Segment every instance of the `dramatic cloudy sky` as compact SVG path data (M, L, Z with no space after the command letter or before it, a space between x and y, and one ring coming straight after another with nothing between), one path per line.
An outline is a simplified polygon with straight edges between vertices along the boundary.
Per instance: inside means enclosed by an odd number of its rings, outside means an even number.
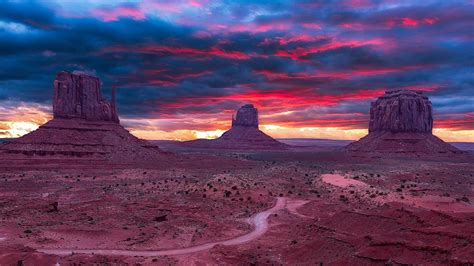
M104 95L109 96L111 84L117 84L119 112L123 124L135 135L151 139L188 139L217 136L229 126L232 113L244 103L252 103L259 108L262 129L274 137L300 137L356 139L366 133L370 101L392 88L412 88L425 91L433 102L436 134L448 141L474 141L474 0L465 1L323 0L281 1L277 0L225 0L221 1L201 0L140 0L134 1L80 0L10 1L0 1L0 137L13 137L26 133L51 118L52 81L59 70L84 71L102 78Z

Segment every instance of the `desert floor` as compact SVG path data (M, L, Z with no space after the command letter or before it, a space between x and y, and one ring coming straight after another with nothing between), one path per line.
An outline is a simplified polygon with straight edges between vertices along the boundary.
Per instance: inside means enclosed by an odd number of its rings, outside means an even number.
M150 164L145 166L97 165L92 162L74 163L60 160L53 164L33 162L5 163L0 165L0 265L74 265L127 263L131 265L250 264L276 265L283 264L374 264L397 263L453 264L474 262L474 157L427 159L416 158L394 159L354 158L337 152L307 151L238 153L240 152L194 153L179 151L183 161Z

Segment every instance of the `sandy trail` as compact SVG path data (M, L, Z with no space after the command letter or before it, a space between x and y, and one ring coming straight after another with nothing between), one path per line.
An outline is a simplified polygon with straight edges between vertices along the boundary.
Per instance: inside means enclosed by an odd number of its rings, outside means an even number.
M287 200L286 205L286 209L292 214L301 218L311 219L315 218L313 217L302 214L299 211L298 213L298 208L305 204L309 202L309 201L302 200L288 199Z
M43 253L62 256L74 254L85 254L108 255L133 256L141 256L145 257L171 255L179 255L192 253L210 249L217 245L222 245L229 246L242 244L256 239L263 235L268 229L268 217L280 210L288 208L292 214L295 212L297 206L303 205L306 201L301 201L295 204L295 201L291 201L287 205L287 199L283 197L278 197L275 206L270 209L260 212L249 218L246 221L254 227L253 231L241 236L236 237L228 240L213 242L186 248L154 251L123 250L93 249L38 249L38 251Z

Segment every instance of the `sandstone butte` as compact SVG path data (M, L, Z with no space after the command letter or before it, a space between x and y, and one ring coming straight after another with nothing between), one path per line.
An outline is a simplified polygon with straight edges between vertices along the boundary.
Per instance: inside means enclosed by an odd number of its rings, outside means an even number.
M54 118L61 118L68 119L77 118L92 121L108 121L116 123L119 123L119 119L117 113L115 103L115 89L112 90L112 100L110 103L101 97L101 83L99 78L82 74L73 74L66 72L59 72L56 77L53 83L53 108Z
M53 108L54 118L34 131L15 140L7 142L0 146L0 156L11 159L42 159L47 161L53 159L69 159L111 162L116 163L139 162L162 160L165 154L157 147L144 140L139 139L131 134L120 125L115 103L115 89L112 93L112 103L105 100L101 94L101 83L99 78L83 74L77 74L66 72L59 72L53 83Z
M461 151L440 139L432 134L433 122L432 105L427 96L418 91L406 90L389 90L375 101L371 103L370 111L369 134L357 141L346 146L345 150L353 153L364 154L368 153L389 154L401 154L405 155L410 154L422 154L433 155L462 153Z
M232 126L228 131L224 132L222 136L216 139L210 140L203 140L203 139L184 142L183 145L190 147L197 148L220 149L243 150L283 150L288 148L288 145L282 143L274 139L263 132L259 129L258 110L251 104L247 104L238 109L236 115L232 117Z

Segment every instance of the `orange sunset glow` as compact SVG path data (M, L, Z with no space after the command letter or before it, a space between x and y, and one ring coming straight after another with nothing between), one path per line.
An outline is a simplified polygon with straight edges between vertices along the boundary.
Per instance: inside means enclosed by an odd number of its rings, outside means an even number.
M363 125L368 123L368 116L364 114L352 115L340 115L341 119L320 119L311 120L311 123L292 121L276 122L280 120L286 121L292 112L286 112L267 114L261 111L260 119L261 123L260 129L274 138L314 138L344 140L356 140L367 134L367 128ZM218 119L207 117L190 121L184 117L177 117L158 119L122 119L122 123L131 125L140 124L140 127L127 126L128 130L137 137L150 140L177 140L182 141L200 138L207 139L217 138L230 127L232 111L222 114ZM52 118L50 107L41 105L31 106L23 104L11 109L0 108L0 114L7 119L0 120L0 138L15 138L31 132ZM472 117L467 116L465 120L441 120L436 122L433 133L444 140L452 142L474 142L474 130L463 128L469 125L469 121ZM359 126L353 126L356 116Z

